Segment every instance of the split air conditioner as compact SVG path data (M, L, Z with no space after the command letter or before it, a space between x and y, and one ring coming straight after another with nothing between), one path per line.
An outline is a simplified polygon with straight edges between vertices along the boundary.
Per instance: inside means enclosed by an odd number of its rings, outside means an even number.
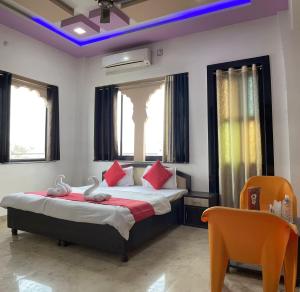
M151 53L150 49L146 48L147 49L141 49L124 52L119 53L103 57L102 62L103 67L105 68L108 73L120 71L127 71L133 69L141 68L143 67L150 66L151 64Z

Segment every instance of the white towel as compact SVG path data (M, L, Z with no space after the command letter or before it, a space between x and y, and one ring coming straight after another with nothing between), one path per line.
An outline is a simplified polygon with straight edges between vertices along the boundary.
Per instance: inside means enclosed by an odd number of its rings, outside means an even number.
M94 176L87 179L89 180L89 181L93 183L89 188L85 190L84 195L84 196L88 196L92 194L99 186L100 183L98 178Z
M51 196L55 196L57 197L62 196L66 196L68 193L64 187L60 186L57 186L53 188L48 188L47 193L47 195Z
M72 192L72 190L71 186L63 181L64 178L65 180L65 176L63 175L58 175L55 181L55 185L63 185L69 194L70 193Z
M87 179L90 181L94 183L84 192L84 196L87 201L100 201L107 200L111 198L111 195L100 192L96 190L99 187L100 183L98 178L94 176Z
M56 196L56 197L68 195L72 190L72 188L67 184L63 182L63 178L65 178L65 176L64 175L60 175L56 178L55 183L55 187L51 188L50 187L47 191L47 195L52 196Z
M100 202L105 200L109 200L111 197L111 195L107 194L100 193L96 193L94 194L93 194L85 196L85 200L89 201L93 201Z

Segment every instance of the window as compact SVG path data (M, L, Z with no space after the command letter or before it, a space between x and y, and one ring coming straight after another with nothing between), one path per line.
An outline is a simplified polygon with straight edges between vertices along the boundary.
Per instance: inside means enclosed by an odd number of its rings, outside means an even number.
M0 70L0 115L1 119L0 126L0 163L8 163L12 161L55 161L60 160L60 142L59 119L59 87L16 75Z
M146 109L147 119L145 125L145 150L146 160L155 160L155 158L162 158L163 154L163 149L164 129L163 125L164 121L164 100L165 96L164 95L165 87L163 83L153 94L151 94L148 101L146 105Z
M25 85L19 84L13 81L11 88L10 126L10 161L23 160L46 160L46 118L47 114L46 93L46 89L37 90L36 87L29 84Z
M123 84L117 85L108 85L95 88L94 142L94 161L111 161L117 159L125 160L148 161L154 161L158 159L171 163L189 163L189 74L187 72L167 76Z
M221 202L224 206L239 207L239 194L246 180L253 175L274 175L273 148L272 115L270 73L269 56L244 60L208 66L208 97L209 155L210 191L220 194Z
M163 152L164 112L164 85L163 80L145 85L143 82L134 84L133 88L119 88L117 99L117 133L118 155L118 159L131 160L134 158L138 160L151 160L162 159Z
M128 97L120 91L118 91L117 104L117 125L118 157L125 159L133 159L134 153L134 134L135 126L133 120L133 104L129 97Z

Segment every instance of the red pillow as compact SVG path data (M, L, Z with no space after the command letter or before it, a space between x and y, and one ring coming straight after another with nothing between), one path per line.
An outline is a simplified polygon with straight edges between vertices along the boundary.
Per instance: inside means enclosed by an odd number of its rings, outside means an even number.
M118 161L114 161L114 162L112 165L104 175L104 177L109 187L110 186L115 186L118 182L118 181L122 179L126 174L123 170Z
M161 189L161 188L168 180L173 174L164 167L160 162L160 161L155 162L150 169L143 177L146 180L156 189Z

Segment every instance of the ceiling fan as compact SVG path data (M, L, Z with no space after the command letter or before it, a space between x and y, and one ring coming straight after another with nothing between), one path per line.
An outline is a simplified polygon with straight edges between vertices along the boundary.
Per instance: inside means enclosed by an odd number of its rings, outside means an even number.
M110 14L111 10L113 7L122 8L128 7L135 4L146 1L147 0L96 0L94 1L98 2L98 6L101 7L100 23L110 23Z

